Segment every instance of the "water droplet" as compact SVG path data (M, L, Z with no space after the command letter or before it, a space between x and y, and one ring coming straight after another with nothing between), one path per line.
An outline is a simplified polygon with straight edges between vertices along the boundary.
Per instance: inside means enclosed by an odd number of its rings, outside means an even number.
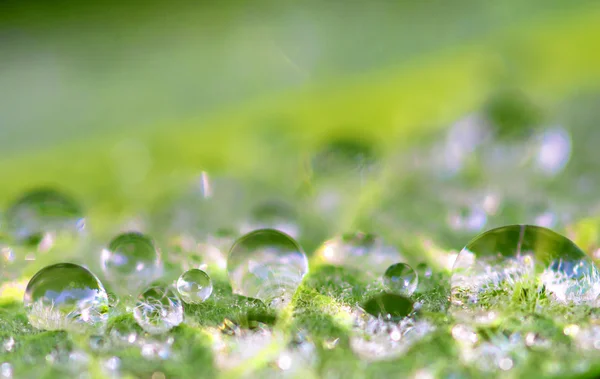
M413 294L417 287L418 283L418 275L408 264L402 263L398 263L388 267L383 276L383 284L389 292L409 296Z
M198 304L204 302L211 295L213 288L211 278L204 271L197 269L191 269L182 274L177 281L177 289L183 301L192 304Z
M245 296L257 298L274 307L281 307L287 304L308 271L308 260L300 245L288 235L273 229L261 229L245 235L236 241L230 252L227 266L229 277L234 293Z
M129 294L158 278L162 272L162 263L160 259L160 254L153 242L149 237L143 234L135 232L129 232L117 236L109 243L108 247L102 250L101 257L101 262L102 268L107 278L114 284L115 290L121 294Z
M563 128L557 128L544 131L539 138L539 145L536 160L537 165L540 171L549 176L555 175L562 171L568 162L571 154L571 139L569 133Z
M12 364L8 362L5 362L0 365L0 373L2 376L2 378L12 378L13 376L13 368Z
M139 295L133 314L136 321L146 332L153 334L158 334L166 332L178 325L183 321L183 307L177 295L169 288L161 286L152 286Z
M245 234L258 229L275 229L287 234L296 239L300 237L300 228L298 224L297 215L295 209L289 204L279 201L268 201L258 205L251 210L250 216L248 222L242 226L241 233Z
M369 275L382 275L387 267L393 264L403 260L398 250L391 246L384 244L383 240L374 234L370 234L359 232L340 235L325 242L319 249L317 253L324 262L334 265L346 267L361 271Z
M523 294L532 295L544 291L556 300L565 303L594 302L600 293L600 274L590 259L570 240L546 228L526 225L512 225L490 230L473 239L459 254L454 265L451 280L452 300L455 305L478 304L482 294L512 293L515 287L522 288ZM486 303L493 304L493 298L487 298Z
M38 329L53 330L79 330L85 327L102 326L107 319L108 305L108 299L105 289L95 275L83 267L69 263L62 263L46 267L39 271L28 283L24 298L24 302L30 323Z
M82 209L71 197L52 189L38 189L27 193L15 201L8 209L5 215L7 228L14 239L20 243L36 246L45 240L47 244L55 240L58 235L76 236L86 227Z

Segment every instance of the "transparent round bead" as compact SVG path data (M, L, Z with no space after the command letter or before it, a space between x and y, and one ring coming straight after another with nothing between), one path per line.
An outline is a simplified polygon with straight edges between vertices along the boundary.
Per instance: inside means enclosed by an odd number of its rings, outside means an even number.
M155 285L147 289L141 294L138 297L133 313L134 318L138 324L147 332L153 334L159 334L164 333L177 326L183 321L183 308L180 300L172 289L161 285Z
M359 270L365 274L378 276L382 275L387 267L399 261L403 260L401 255L398 250L391 246L385 244L382 239L375 235L359 232L342 234L327 241L318 249L317 254L323 261L329 264Z
M304 277L308 272L308 260L300 245L291 237L281 232L271 229L261 229L242 236L234 244L230 252L227 264L229 277L234 293L249 297L257 298L274 307L281 307L288 303Z
M7 210L5 216L6 226L9 233L17 243L33 246L43 243L52 244L58 237L73 237L78 235L85 229L85 220L82 209L74 199L56 190L43 188L34 190L26 193L15 201Z
M416 271L412 269L412 267L404 263L399 263L389 266L383 276L383 283L388 292L394 293L396 294L410 296L415 292L418 284L418 275Z
M159 252L151 238L143 234L135 232L128 232L117 236L109 243L108 247L102 250L101 257L101 265L104 273L114 286L114 290L121 294L128 294L138 290L160 276L162 272L162 264Z
M183 301L189 304L198 304L203 302L209 298L213 289L211 278L204 271L197 269L192 269L183 273L179 278L177 282L177 289Z
M563 236L543 227L526 225L511 225L490 230L476 237L461 250L453 267L451 281L452 302L456 305L479 304L479 299L485 294L489 304L493 304L493 294L512 293L515 287L523 288L532 287L533 292L543 290L553 299L563 303L583 303L594 302L600 294L600 274L590 258L571 241Z
M36 328L46 330L83 330L90 327L101 327L106 323L108 312L108 301L107 294L103 286L96 276L85 268L75 264L67 263L61 263L45 267L33 276L27 285L24 297L24 303L30 323Z

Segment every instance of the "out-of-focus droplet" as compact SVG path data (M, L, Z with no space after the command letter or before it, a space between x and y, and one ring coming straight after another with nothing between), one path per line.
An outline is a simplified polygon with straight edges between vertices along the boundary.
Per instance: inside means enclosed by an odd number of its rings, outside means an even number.
M449 225L453 230L460 231L477 232L483 229L487 221L487 214L483 207L473 204L466 207L460 207L451 211L448 216L448 221Z
M388 267L383 276L383 283L385 287L389 292L409 296L415 292L418 284L418 274L408 264L402 263L398 263Z
M248 221L242 225L241 233L246 234L254 230L263 229L275 229L287 234L296 239L300 237L300 228L298 222L298 218L295 209L290 205L286 203L278 201L268 201L258 205L251 210L250 216Z
M198 241L202 241L208 236L217 234L222 229L233 229L237 227L246 213L248 204L246 188L242 182L236 178L228 176L212 175L206 172L201 172L190 184L189 188L183 193L172 195L160 201L152 216L152 230L158 234L163 234L168 236L183 235L191 237Z
M300 245L291 237L279 231L271 229L261 229L245 235L238 239L233 246L230 252L227 264L229 277L234 293L244 296L258 298L267 304L277 308L284 306L288 303L308 271L308 260Z
M149 288L139 295L136 305L133 311L134 318L139 325L147 332L153 334L160 334L168 331L179 324L183 321L183 308L181 302L173 290L167 287L157 285Z
M328 220L330 225L339 223L343 217L343 213L349 204L355 204L366 184L370 182L378 172L378 159L377 152L374 146L362 140L339 137L327 142L311 159L309 174L313 195L312 204L315 210L324 220Z
M535 158L536 164L540 171L545 174L551 176L558 174L566 165L570 159L571 151L571 141L569 133L563 128L547 129L540 135L538 144L537 153Z
M29 262L37 259L37 253L45 252L59 246L63 253L67 253L76 248L76 243L80 241L80 237L84 232L86 224L82 209L74 199L56 190L41 188L26 193L15 201L8 209L5 214L6 231L13 240L16 254L13 263L13 269L17 272Z
M587 303L594 302L600 294L600 274L591 260L569 239L543 227L524 225L512 225L490 230L480 235L467 244L459 254L453 268L451 280L452 301L455 305L478 304L482 295L487 294L486 306L494 303L491 294L512 293L515 287L524 288L533 286L528 293L544 290L551 298L564 303Z
M121 294L131 294L131 292L137 290L160 276L162 272L162 263L160 258L160 254L153 241L147 236L143 234L135 232L130 232L119 235L112 240L106 248L102 250L101 257L101 263L104 273L114 286L114 290Z
M106 292L103 286L93 273L82 267L71 263L62 263L45 267L32 277L27 286L24 298L24 303L30 323L38 329L51 330L80 330L86 327L101 327L107 321L108 307L108 300Z
M391 246L385 244L381 238L373 234L369 234L360 232L344 234L326 241L317 251L318 256L325 262L329 264L350 268L361 271L369 275L378 276L382 275L389 266L403 260L401 255L398 250Z
M204 271L197 269L192 269L183 273L179 278L177 282L177 289L183 301L190 304L198 304L203 302L210 297L213 289L211 278Z
M56 239L58 235L76 236L85 229L85 220L82 209L76 201L63 193L52 189L36 189L25 194L14 202L7 210L5 216L7 230L17 242L31 246L39 245L44 239Z

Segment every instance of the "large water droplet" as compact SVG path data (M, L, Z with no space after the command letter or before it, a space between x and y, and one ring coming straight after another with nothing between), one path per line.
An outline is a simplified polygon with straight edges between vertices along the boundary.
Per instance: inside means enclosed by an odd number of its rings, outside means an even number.
M274 307L281 307L288 302L308 271L308 260L302 249L296 241L284 233L271 229L261 229L245 235L238 239L233 246L230 252L227 265L229 277L234 293L245 296L257 298Z
M480 235L467 244L459 254L454 265L451 280L452 300L455 305L478 304L482 294L512 293L514 287L524 288L534 286L528 293L544 290L555 300L566 303L594 302L600 293L600 274L591 260L569 239L543 227L524 225L511 225L490 230ZM493 299L487 295L486 304L493 304Z
M415 270L407 264L403 263L398 263L388 267L383 276L383 284L389 292L409 296L415 292L418 284L418 276Z
M167 287L157 285L149 288L139 295L136 305L133 311L134 318L139 325L147 332L153 334L164 333L183 322L183 308L181 302L173 290Z
M135 232L129 232L117 236L110 242L107 248L103 249L101 256L101 262L102 268L106 276L115 286L115 291L124 294L129 294L133 291L136 291L158 277L162 271L162 263L160 259L160 254L154 243L148 236Z
M359 270L369 275L382 275L387 267L399 261L403 260L401 254L393 247L385 244L382 239L375 235L359 232L340 235L325 242L319 249L317 253L323 261L333 265L341 266Z
M37 189L25 194L14 202L8 209L5 215L7 229L14 239L20 243L30 245L39 245L44 239L48 245L59 236L72 237L78 235L85 227L85 221L81 207L71 197L52 189Z
M83 267L69 263L62 263L46 267L39 271L28 283L24 298L24 303L30 323L38 329L53 330L78 330L92 326L101 326L107 320L108 300L105 289L95 275Z
M204 271L197 269L191 269L182 274L177 281L177 289L183 301L187 303L196 304L202 303L211 295L213 288L211 278Z

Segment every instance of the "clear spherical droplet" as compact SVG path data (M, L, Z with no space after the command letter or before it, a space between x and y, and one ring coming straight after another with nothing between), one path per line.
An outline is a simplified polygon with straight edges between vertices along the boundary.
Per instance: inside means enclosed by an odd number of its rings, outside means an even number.
M289 301L304 277L308 272L308 260L300 245L288 235L273 229L261 229L245 235L237 240L230 251L227 266L229 277L234 293L249 297L257 298L274 307L281 307Z
M389 292L409 296L415 292L418 284L418 276L415 270L407 264L403 263L398 263L388 267L383 276L383 284Z
M385 244L382 239L375 235L361 232L343 234L327 241L320 247L317 253L323 261L330 264L349 268L359 270L365 274L378 276L383 274L386 268L399 261L403 260L401 255L398 250L391 246Z
M203 302L210 297L213 289L211 278L204 271L197 269L191 269L182 274L177 281L177 289L183 301L187 303L198 304Z
M565 303L582 303L595 301L600 293L600 274L590 258L571 241L565 237L543 227L524 225L511 225L490 230L480 235L467 244L458 255L453 268L451 280L452 301L455 305L478 304L482 295L512 293L515 288L531 288L526 293L533 293L544 290L552 299ZM486 304L493 304L493 298L486 295Z
M62 263L46 267L39 271L28 283L24 298L24 303L30 323L38 329L51 330L79 330L85 327L102 326L107 319L108 309L108 300L106 292L103 286L93 273L81 266L69 263Z
M80 233L85 227L85 221L81 207L71 197L52 189L37 189L25 194L14 202L8 209L5 215L7 229L11 235L17 242L29 245L37 245L45 240L54 239L59 235L65 235L74 236Z
M135 291L159 277L162 272L162 263L160 258L160 254L153 241L147 236L143 234L135 232L129 232L117 236L110 242L107 248L103 249L101 256L101 262L102 268L107 278L114 284L116 292L130 294L132 290Z
M139 295L136 305L133 311L134 318L139 325L147 332L153 334L158 334L166 332L178 325L183 321L183 308L180 300L177 296L174 291L167 287L157 285L149 288Z

